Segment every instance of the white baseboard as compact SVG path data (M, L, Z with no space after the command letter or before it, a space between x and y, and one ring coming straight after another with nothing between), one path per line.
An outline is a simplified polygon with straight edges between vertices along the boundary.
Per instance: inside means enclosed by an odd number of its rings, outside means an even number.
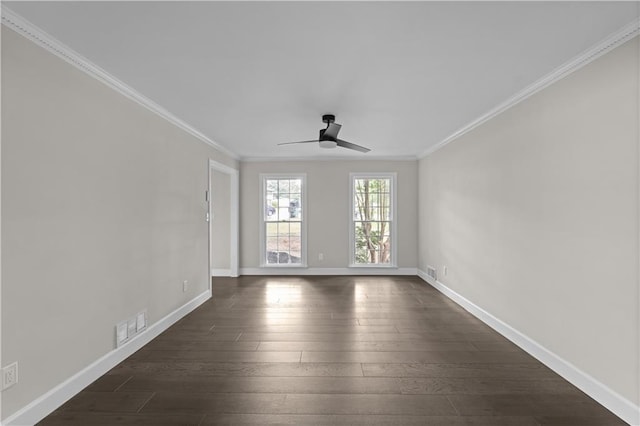
M213 268L211 271L211 276L214 277L218 276L219 277L230 277L232 276L231 269L221 269Z
M262 268L240 268L239 273L242 275L307 275L417 275L417 268L397 268L375 267L331 268L314 268L280 267L264 267Z
M418 270L417 275L430 285L461 306L486 324L534 357L626 422L633 426L640 426L640 407L622 396L599 381L527 336L491 314L440 282L429 277L424 271Z
M182 306L165 316L128 342L103 356L88 366L10 416L2 423L6 426L23 426L34 425L63 404L87 386L134 353L186 315L211 298L211 291L207 290Z

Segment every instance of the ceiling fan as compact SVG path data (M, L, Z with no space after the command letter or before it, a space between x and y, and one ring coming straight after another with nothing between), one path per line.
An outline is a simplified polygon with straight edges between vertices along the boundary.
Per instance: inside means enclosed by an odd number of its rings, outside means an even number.
M319 143L320 148L334 148L338 146L341 147L354 150L365 153L371 151L368 148L349 142L336 138L341 128L340 124L335 123L335 116L331 114L322 115L322 121L327 124L327 128L319 130L319 139L315 140L311 140L294 142L288 142L277 144L281 145L307 143Z

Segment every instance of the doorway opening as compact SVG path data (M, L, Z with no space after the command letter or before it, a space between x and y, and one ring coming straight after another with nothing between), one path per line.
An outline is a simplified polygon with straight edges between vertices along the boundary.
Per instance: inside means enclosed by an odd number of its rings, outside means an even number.
M209 276L217 276L238 277L239 207L239 172L235 169L209 159L209 179L208 190L209 212Z

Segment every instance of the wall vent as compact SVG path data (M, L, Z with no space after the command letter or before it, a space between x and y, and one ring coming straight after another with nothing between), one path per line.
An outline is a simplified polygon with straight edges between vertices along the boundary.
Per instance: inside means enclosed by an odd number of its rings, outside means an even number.
M435 268L431 266L427 266L427 275L437 281L437 272Z

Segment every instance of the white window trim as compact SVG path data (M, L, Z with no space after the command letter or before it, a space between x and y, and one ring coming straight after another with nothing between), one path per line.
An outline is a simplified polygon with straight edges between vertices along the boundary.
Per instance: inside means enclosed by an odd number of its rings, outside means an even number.
M307 268L307 205L306 201L307 197L306 173L261 173L259 176L259 183L261 188L260 193L259 211L260 247L260 267L269 268ZM301 205L303 214L301 224L301 263L297 264L271 264L266 262L266 222L264 219L264 201L266 197L266 179L283 179L281 178L296 179L301 179L302 183Z
M349 268L397 268L397 174L396 172L391 173L387 172L380 173L358 172L356 173L350 173L349 208L349 257ZM354 184L356 179L363 179L361 178L378 179L391 179L391 212L390 216L391 228L391 258L389 264L372 264L356 263L355 258L355 230L353 212L355 211L354 194Z

